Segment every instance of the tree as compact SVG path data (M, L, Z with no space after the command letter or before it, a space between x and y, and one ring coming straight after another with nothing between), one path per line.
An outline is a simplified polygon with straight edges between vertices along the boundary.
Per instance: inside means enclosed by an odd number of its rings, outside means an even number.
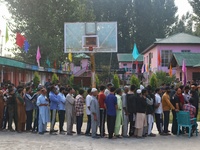
M175 81L176 76L175 78L174 74L172 77L168 76L166 72L160 71L158 72L156 72L156 76L158 81L158 86L161 86L163 84L170 84L174 81Z
M113 84L115 88L119 88L120 87L120 83L119 78L117 74L114 74L113 83Z
M158 84L156 75L154 74L152 74L150 78L150 84L152 88L153 92L157 87L157 83Z
M135 88L139 88L140 84L140 82L138 78L133 74L131 77L130 82L132 86L133 84L137 87Z
M89 5L85 5L88 0L56 0L33 0L35 1L19 0L14 1L12 0L6 0L7 6L9 11L12 15L12 19L14 20L15 24L9 21L9 25L11 29L11 26L14 33L19 32L23 34L30 44L30 48L28 52L29 53L25 53L23 49L17 49L21 52L14 52L18 58L24 59L23 61L31 63L36 63L35 57L36 53L37 46L40 46L41 54L41 66L47 66L45 62L46 62L47 56L51 62L52 65L55 60L57 63L61 63L66 57L66 56L63 52L64 45L63 41L64 33L64 27L63 29L64 22L70 22L91 21L94 19L92 9Z
M34 75L33 82L36 88L37 86L38 88L38 86L40 82L40 77L38 72L34 72Z
M57 83L59 79L56 73L53 73L52 78L52 83L55 84Z

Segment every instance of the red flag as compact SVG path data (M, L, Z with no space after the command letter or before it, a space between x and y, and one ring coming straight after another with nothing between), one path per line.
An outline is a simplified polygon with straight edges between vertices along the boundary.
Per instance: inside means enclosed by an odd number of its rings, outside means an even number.
M160 50L158 50L158 66L161 66L161 59Z
M25 39L25 37L19 33L17 33L16 38L16 43L21 49L23 47Z
M56 60L54 60L54 69L56 69Z
M170 64L169 74L171 78L173 76L172 71L172 65Z

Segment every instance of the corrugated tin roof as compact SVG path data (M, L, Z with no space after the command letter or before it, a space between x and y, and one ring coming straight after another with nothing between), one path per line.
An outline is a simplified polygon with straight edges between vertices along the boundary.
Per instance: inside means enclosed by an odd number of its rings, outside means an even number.
M119 53L117 54L118 62L130 62L135 61L135 60L132 55L131 53L120 53L122 54ZM137 61L143 61L143 55L140 55L137 59Z
M186 66L191 67L192 67L200 63L200 53L173 53L172 60L171 60L173 68L174 67L175 67L177 63L178 66L182 66L183 59L184 61L185 59Z
M176 44L174 45L181 44L186 44L190 45L193 44L197 45L195 44L200 44L200 37L184 33L177 33L179 34L175 34L166 38L161 39L157 38L155 42L144 50L142 53L143 54L144 54L150 50L154 47L159 44Z
M192 35L184 33L180 33L173 35L163 39L158 40L155 42L153 43L160 44L200 44L200 37L199 37Z

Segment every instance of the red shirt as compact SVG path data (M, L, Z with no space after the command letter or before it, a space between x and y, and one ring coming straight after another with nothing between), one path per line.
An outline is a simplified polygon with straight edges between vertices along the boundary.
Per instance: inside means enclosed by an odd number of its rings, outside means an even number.
M105 105L104 105L106 97L104 93L102 92L100 92L98 96L99 107L105 109Z

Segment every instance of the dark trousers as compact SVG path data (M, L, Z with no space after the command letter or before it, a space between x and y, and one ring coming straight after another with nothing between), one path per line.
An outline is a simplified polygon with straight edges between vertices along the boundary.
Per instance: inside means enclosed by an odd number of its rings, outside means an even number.
M32 130L32 126L33 114L33 110L28 110L30 111L26 111L26 117L27 115L26 124L26 129L27 131Z
M164 133L168 133L169 117L170 111L163 111L164 115Z
M34 120L33 131L38 131L38 125L39 113L39 109L40 108L34 110Z
M159 114L155 113L155 119L158 132L161 133L163 132L163 114Z
M83 121L83 114L79 116L76 116L76 124L77 134L81 134L81 130Z
M105 126L106 114L106 110L104 109L100 109L100 135L103 136L105 135Z
M85 134L89 134L91 129L91 115L87 115L88 120L87 121L87 126Z
M4 108L3 121L3 127L1 128L5 129L7 125L9 116L8 111L8 107L6 105Z
M135 121L133 121L133 117L134 113L130 113L129 116L129 120L130 124L129 129L129 136L133 136L135 131Z
M113 116L107 115L107 127L109 135L110 140L113 136L115 126L116 116Z
M8 121L8 129L11 130L12 128L12 122L14 119L15 129L16 131L17 129L17 112L14 106L8 106L8 118L9 116Z
M195 118L197 118L199 108L197 107L196 106L196 111Z
M61 133L63 130L63 126L65 118L65 110L60 110L58 111L59 117L59 129Z

